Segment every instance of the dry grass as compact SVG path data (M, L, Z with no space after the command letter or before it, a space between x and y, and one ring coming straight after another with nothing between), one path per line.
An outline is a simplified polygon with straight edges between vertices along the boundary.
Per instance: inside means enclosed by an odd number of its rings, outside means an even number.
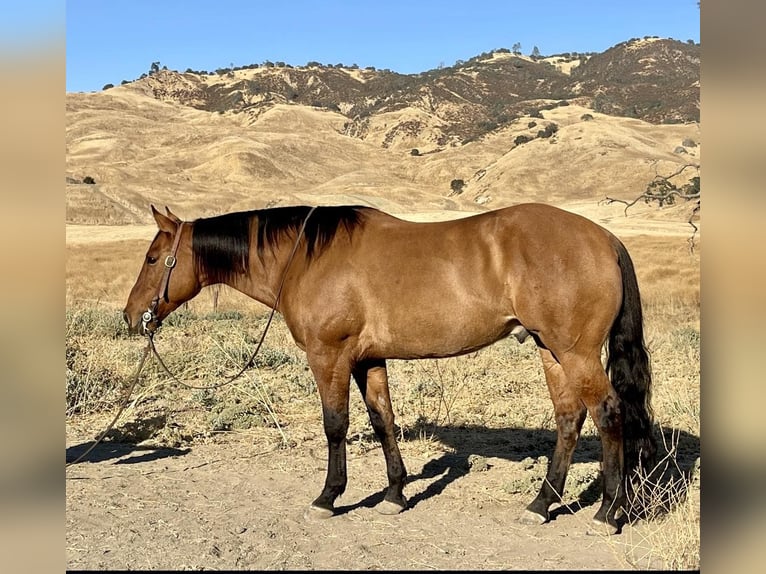
M691 466L679 463L685 458L679 451L680 442L679 435L672 434L664 440L665 454L652 471L641 473L635 488L639 495L634 498L627 509L635 528L627 529L625 541L619 541L625 548L624 558L632 566L638 568L683 569L698 569L700 565L700 460L698 456Z
M648 322L647 329L650 340L654 332L662 332L664 325L671 321L677 322L679 318L683 321L692 323L699 320L700 299L700 265L701 241L696 244L694 253L690 252L688 242L680 237L669 238L660 236L634 236L623 239L633 259L641 290L645 316Z
M700 566L700 457L696 457L691 465L679 449L682 442L681 433L667 432L663 436L660 460L651 470L639 470L633 481L634 496L630 500L626 509L628 526L623 527L623 536L612 536L593 531L594 534L601 535L625 568L641 570L698 570Z
M66 245L66 298L67 306L74 304L81 305L87 303L105 303L112 307L117 307L126 301L129 292L137 276L152 238L150 235L145 241L102 242L82 245Z

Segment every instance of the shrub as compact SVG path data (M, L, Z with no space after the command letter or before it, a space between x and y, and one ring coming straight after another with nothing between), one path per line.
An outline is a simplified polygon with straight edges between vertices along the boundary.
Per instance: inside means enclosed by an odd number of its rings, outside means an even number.
M66 415L81 414L92 412L111 405L116 399L120 385L121 379L109 366L105 366L103 361L81 348L79 343L72 341L68 341L65 348L66 366Z
M594 119L594 117L589 113L585 113L579 118L583 121L590 121Z
M277 348L263 347L254 360L254 364L258 367L264 368L265 367L276 368L287 364L291 364L295 362L291 355Z
M529 136L523 134L518 136L514 139L514 144L518 146L528 142L534 139Z
M700 194L701 190L700 185L700 176L695 176L690 179L689 182L681 187L682 192L686 195L693 195Z
M450 186L453 193L458 194L462 193L463 189L464 189L465 183L463 179L453 179Z
M96 183L93 177L89 176L87 176L83 179L83 183L92 185Z
M498 123L494 120L488 119L489 120L484 120L478 123L478 126L481 132L483 133L492 131L498 127Z
M558 131L558 127L556 123L551 123L546 126L544 130L539 130L536 137L543 138L548 138Z
M108 83L103 86L102 90L106 90L114 87L114 85L110 83Z
M243 319L244 317L243 313L237 310L226 310L224 311L215 311L204 316L205 319L212 320L234 320L239 321Z

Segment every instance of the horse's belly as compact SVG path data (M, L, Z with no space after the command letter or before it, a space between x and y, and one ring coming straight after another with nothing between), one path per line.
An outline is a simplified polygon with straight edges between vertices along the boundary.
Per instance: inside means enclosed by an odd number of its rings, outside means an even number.
M411 314L406 320L396 324L386 321L370 326L366 338L372 351L381 358L397 358L404 359L446 357L468 353L484 347L512 333L524 329L514 315L456 312L443 312L438 315Z

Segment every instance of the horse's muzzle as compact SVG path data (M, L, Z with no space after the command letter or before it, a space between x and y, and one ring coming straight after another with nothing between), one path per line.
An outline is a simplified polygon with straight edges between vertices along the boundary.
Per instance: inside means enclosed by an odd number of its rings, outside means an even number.
M140 321L135 324L132 323L131 317L127 310L124 310L123 314L123 318L127 325L129 333L134 335L139 333L139 328L141 325Z

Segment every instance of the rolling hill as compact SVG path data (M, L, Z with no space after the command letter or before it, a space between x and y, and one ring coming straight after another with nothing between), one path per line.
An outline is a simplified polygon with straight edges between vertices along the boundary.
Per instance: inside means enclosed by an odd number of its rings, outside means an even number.
M121 224L150 223L149 204L167 205L188 219L233 210L300 203L359 203L401 213L484 210L525 201L546 201L560 205L595 202L605 196L632 197L641 193L656 175L670 175L686 164L700 165L699 98L699 45L654 38L624 42L600 54L532 59L501 50L416 75L311 63L302 69L270 63L209 73L155 69L141 78L95 93L66 94L66 199L68 224ZM693 175L686 171L673 181L681 185Z

